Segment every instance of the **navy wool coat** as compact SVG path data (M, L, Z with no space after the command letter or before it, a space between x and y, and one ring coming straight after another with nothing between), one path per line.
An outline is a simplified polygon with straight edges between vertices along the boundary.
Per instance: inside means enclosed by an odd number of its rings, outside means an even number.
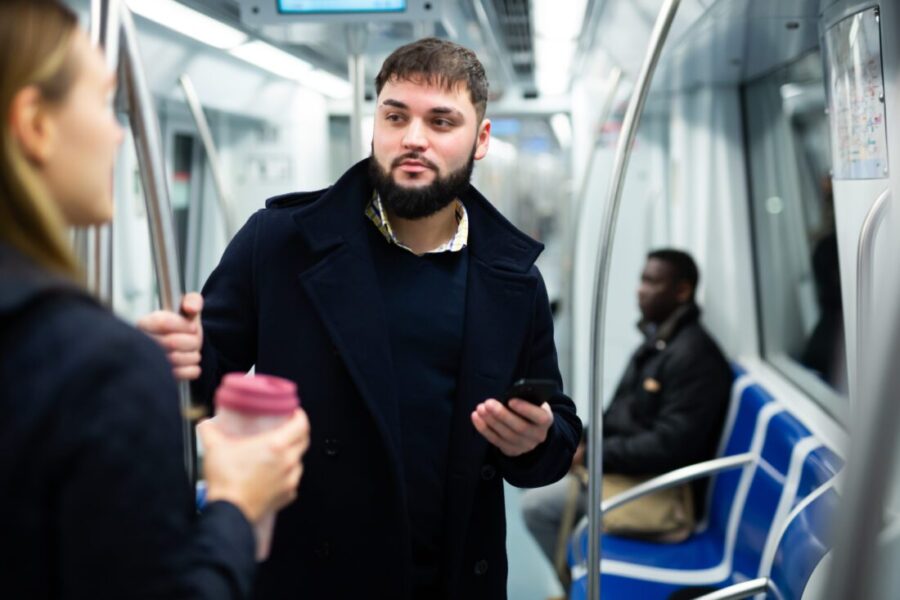
M203 374L194 389L208 401L223 373L255 369L294 380L311 423L312 439L297 500L278 515L271 558L260 566L256 591L257 598L408 598L411 568L410 537L402 468L398 404L393 382L389 337L366 229L373 226L363 212L373 193L364 161L352 167L331 189L276 197L252 217L231 242L205 287ZM463 347L451 433L445 492L445 526L443 568L447 598L506 598L506 567L503 479L519 487L545 486L567 473L581 430L572 401L562 393L547 293L534 261L543 247L514 228L472 187L462 199L469 215L469 261ZM499 397L516 379L524 377L552 379L560 386L551 403L555 419L546 441L532 452L514 459L506 458L474 429L469 414L483 399Z
M235 600L248 596L255 572L253 530L235 505L214 501L198 518L182 461L181 422L175 383L165 355L153 340L122 322L78 289L46 272L0 242L0 516L0 597L12 599L184 599Z

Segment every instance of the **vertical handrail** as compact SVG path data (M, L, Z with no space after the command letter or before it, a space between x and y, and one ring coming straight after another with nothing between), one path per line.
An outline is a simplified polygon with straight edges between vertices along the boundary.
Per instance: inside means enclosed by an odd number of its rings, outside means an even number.
M176 240L169 193L164 165L164 157L159 126L153 107L153 101L140 58L136 29L130 11L122 5L121 15L122 55L122 83L125 87L128 112L136 149L148 216L155 270L160 293L160 304L164 310L179 312L182 292L179 274ZM179 385L179 397L182 416L182 428L184 460L189 481L194 482L195 463L194 442L190 416L192 412L189 383L182 381Z
M220 164L219 154L216 147L209 124L192 81L187 74L182 74L178 80L183 92L190 111L197 127L207 158L207 163L210 169L216 189L219 206L222 215L227 240L231 239L236 231L234 223L234 212L230 197L226 190Z
M869 316L873 308L873 274L875 254L875 244L879 227L887 213L890 188L880 194L867 213L860 231L857 252L856 334L855 355L854 400L856 405L851 413L855 420L862 411L865 393L863 370L868 363L863 351L869 343L873 332Z
M602 448L603 374L603 347L605 340L604 329L607 289L616 222L628 165L641 116L649 91L651 81L681 0L665 0L661 8L652 31L649 46L640 71L626 112L617 146L612 177L606 201L601 232L601 241L598 251L598 268L594 282L594 297L596 301L596 309L593 315L591 332L592 338L591 359L590 364L593 370L591 407L589 420L591 435L590 451L591 455L590 465L589 524L588 538L589 550L587 570L588 574L588 600L600 599L600 569L602 516L601 512L603 460Z
M357 23L346 26L346 38L348 50L348 72L353 94L352 98L350 126L351 162L354 163L363 158L366 153L362 141L362 121L363 103L365 91L365 63L363 55L368 37L368 32L364 24Z
M897 366L897 356L900 351L900 313L895 309L883 319L879 328L871 331L873 338L866 343L872 350L866 357L872 363L865 371L871 375L871 399L851 437L851 445L847 463L842 505L835 538L837 540L825 596L829 600L843 600L847 598L874 598L877 570L879 563L878 536L884 526L884 509L896 463L898 447L897 423L900 418L900 404L897 400L897 391L900 387L900 370ZM900 279L893 268L884 272L892 278L887 281L888 298L896 298L900 289Z
M112 226L108 223L89 228L80 237L84 246L81 251L84 261L87 288L102 302L112 305ZM120 27L119 0L91 0L90 38L93 44L103 50L108 69L113 72L117 71L119 60L119 31Z

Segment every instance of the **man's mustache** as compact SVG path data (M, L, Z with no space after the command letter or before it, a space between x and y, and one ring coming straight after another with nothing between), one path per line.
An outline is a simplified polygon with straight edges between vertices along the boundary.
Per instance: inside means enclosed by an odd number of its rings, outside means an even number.
M411 160L422 163L426 167L437 172L439 169L434 163L417 153L407 153L397 158L392 162L391 167L392 169L401 165L404 161Z

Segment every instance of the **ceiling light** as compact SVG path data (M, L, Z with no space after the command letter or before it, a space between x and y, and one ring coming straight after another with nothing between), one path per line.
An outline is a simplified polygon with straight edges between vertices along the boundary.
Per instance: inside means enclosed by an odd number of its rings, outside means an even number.
M580 35L585 16L587 0L566 0L562 2L558 0L532 0L532 25L537 36L549 39L558 39L573 40Z
M326 71L319 69L305 72L295 78L300 84L315 90L332 98L338 99L349 98L352 94L352 87L347 80L336 76Z
M288 79L297 80L303 75L313 70L313 66L300 58L277 48L265 42L256 40L244 44L229 51L232 55L256 66Z
M219 49L228 49L236 47L246 41L248 36L242 32L219 21L172 0L128 0L128 6L134 13L201 42Z

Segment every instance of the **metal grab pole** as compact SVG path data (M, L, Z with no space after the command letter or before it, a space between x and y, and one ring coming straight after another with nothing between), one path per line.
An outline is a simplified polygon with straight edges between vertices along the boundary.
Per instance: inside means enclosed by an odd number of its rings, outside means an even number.
M362 116L365 91L365 63L363 55L368 37L368 32L364 24L347 25L346 32L346 38L349 55L348 60L348 72L353 92L351 119L350 125L351 129L350 141L351 145L351 161L355 162L363 158L367 153L362 144Z
M648 49L626 112L617 146L612 177L606 201L601 232L601 241L598 251L598 268L594 281L594 297L596 301L596 309L593 315L591 333L592 337L591 366L593 370L591 407L589 421L591 430L590 451L590 475L588 550L588 600L600 599L600 569L602 516L601 511L603 462L602 443L603 381L603 353L605 321L606 297L616 222L628 164L640 119L648 94L653 75L681 0L664 0L652 32Z
M873 351L867 355L871 363L865 371L872 376L873 384L865 389L872 390L870 408L862 412L860 424L852 434L840 513L836 530L834 556L825 595L828 600L843 600L847 598L873 598L876 590L875 578L880 560L878 537L885 524L885 505L890 491L900 438L897 434L897 424L900 419L900 404L897 400L897 391L900 387L900 371L897 367L897 356L900 350L900 312L895 308L891 313L885 312L881 325L873 331L869 346ZM886 298L896 298L900 289L900 280L895 269L886 269L885 274L889 276Z
M126 90L128 111L136 148L147 209L156 275L160 293L160 302L163 309L178 312L183 292L179 275L176 241L169 192L165 174L163 149L159 127L153 106L153 102L140 59L136 30L130 11L123 6L121 11L122 37L122 81ZM182 417L185 467L190 482L194 483L195 461L194 442L190 416L192 412L189 383L179 381L179 394Z
M201 138L216 189L220 207L226 232L226 239L231 240L236 230L234 224L233 208L225 188L224 181L220 167L219 157L208 121L206 117L192 81L187 74L182 74L178 79Z
M80 239L84 245L83 252L87 288L103 303L112 305L112 228L110 223L86 229ZM119 60L119 35L120 29L119 0L91 0L90 38L93 44L104 51L107 67L113 72L117 71Z
M889 189L881 193L871 207L864 220L858 240L857 257L856 337L855 351L854 405L851 415L851 426L857 422L859 415L865 413L863 403L866 396L865 378L862 373L867 363L864 350L874 334L870 312L874 309L873 284L873 270L875 254L875 243L880 225L886 215L891 193Z

